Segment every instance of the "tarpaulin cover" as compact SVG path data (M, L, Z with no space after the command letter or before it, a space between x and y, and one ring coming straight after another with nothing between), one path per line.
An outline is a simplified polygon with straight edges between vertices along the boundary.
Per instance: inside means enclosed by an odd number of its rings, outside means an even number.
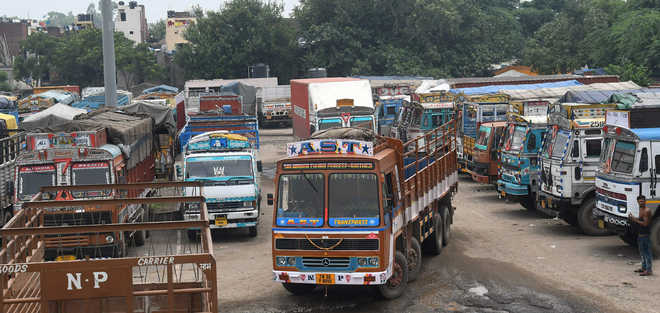
M77 115L88 113L86 110L74 108L65 104L58 103L45 110L36 113L25 118L22 123L22 128L29 130L48 127L72 121Z
M174 93L174 94L178 93L178 88L166 85L161 85L149 88L148 88L142 91L142 94L158 93L162 92L169 93Z
M606 103L613 94L619 93L636 92L644 90L642 89L630 89L628 90L597 90L575 91L572 90L565 93L559 100L559 102L564 103L587 103L591 104L602 103Z
M640 86L631 81L626 82L598 83L583 85L548 88L528 89L502 90L499 92L509 95L511 100L547 99L558 99L563 96L566 92L571 91L600 90L624 90L637 89L641 88Z
M256 94L257 92L256 87L252 86L239 82L235 82L220 86L220 96L241 96L242 98L243 113L250 115L256 115Z
M101 94L102 95L97 95L89 96L80 101L71 104L71 106L76 108L83 109L87 111L92 111L98 109L104 105L105 105L105 95ZM120 106L126 105L130 103L130 97L125 94L117 93L117 105Z
M463 93L467 95L488 94L496 94L503 90L527 90L543 88L551 88L573 86L578 86L582 84L576 80L566 80L568 81L551 82L547 83L529 84L507 85L494 85L478 87L465 88L461 88L451 89L450 92L455 93Z
M155 129L166 129L169 135L175 135L177 130L172 108L166 106L139 101L129 105L123 106L118 109L124 112L142 114L149 116L154 120L154 125Z
M634 92L632 93L616 93L611 96L608 100L609 103L616 103L618 109L629 109L633 107L642 106L653 106L660 105L660 92Z

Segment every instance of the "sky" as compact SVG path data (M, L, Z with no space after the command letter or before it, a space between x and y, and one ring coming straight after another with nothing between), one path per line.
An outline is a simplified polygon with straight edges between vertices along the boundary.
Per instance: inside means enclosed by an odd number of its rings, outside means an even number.
M70 11L75 15L81 13L85 13L88 6L91 2L98 6L98 0L24 0L20 1L8 0L1 0L0 9L0 16L6 15L11 17L15 16L23 18L39 19L46 15L49 11L56 11L66 13ZM141 0L137 4L144 4L147 17L149 23L166 18L166 14L167 10L184 11L188 10L195 5L200 5L203 9L217 11L225 0ZM284 16L288 16L294 6L298 4L299 0L276 0L284 2L285 8ZM123 0L127 2L130 0Z

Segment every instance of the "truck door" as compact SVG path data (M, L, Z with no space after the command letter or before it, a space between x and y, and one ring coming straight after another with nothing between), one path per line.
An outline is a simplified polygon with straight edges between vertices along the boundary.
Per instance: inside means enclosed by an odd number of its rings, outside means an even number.
M649 188L649 194L652 199L658 199L658 194L657 189L658 179L660 176L660 141L652 141L650 145L651 147L649 154L650 171L651 181ZM659 206L656 202L655 204L649 204L649 206L655 213L655 209ZM650 156L654 156L651 158Z
M592 183L595 182L595 177L599 164L600 155L602 150L602 137L589 137L581 139L582 145L582 157L583 161L581 167L581 181L588 183Z

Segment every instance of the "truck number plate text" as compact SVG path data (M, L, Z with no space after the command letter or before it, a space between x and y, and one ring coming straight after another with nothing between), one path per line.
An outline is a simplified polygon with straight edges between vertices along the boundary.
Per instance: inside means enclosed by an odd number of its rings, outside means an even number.
M330 285L335 283L334 276L334 274L316 274L316 282L319 284Z

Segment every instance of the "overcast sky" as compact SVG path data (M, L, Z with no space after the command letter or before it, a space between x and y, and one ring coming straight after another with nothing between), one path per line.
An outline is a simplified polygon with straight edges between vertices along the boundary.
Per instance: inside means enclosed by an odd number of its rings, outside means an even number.
M4 15L9 16L17 16L23 18L39 19L51 11L57 11L65 13L71 11L74 15L85 12L90 3L98 4L98 0L23 0L19 1L13 0L0 0L0 16ZM169 10L181 11L188 10L194 5L199 5L206 10L218 10L223 0L142 0L137 3L144 4L148 22L150 23L166 17L166 12ZM291 12L294 6L298 4L299 0L276 0L281 1L285 4L285 17ZM126 3L130 0L124 0Z

